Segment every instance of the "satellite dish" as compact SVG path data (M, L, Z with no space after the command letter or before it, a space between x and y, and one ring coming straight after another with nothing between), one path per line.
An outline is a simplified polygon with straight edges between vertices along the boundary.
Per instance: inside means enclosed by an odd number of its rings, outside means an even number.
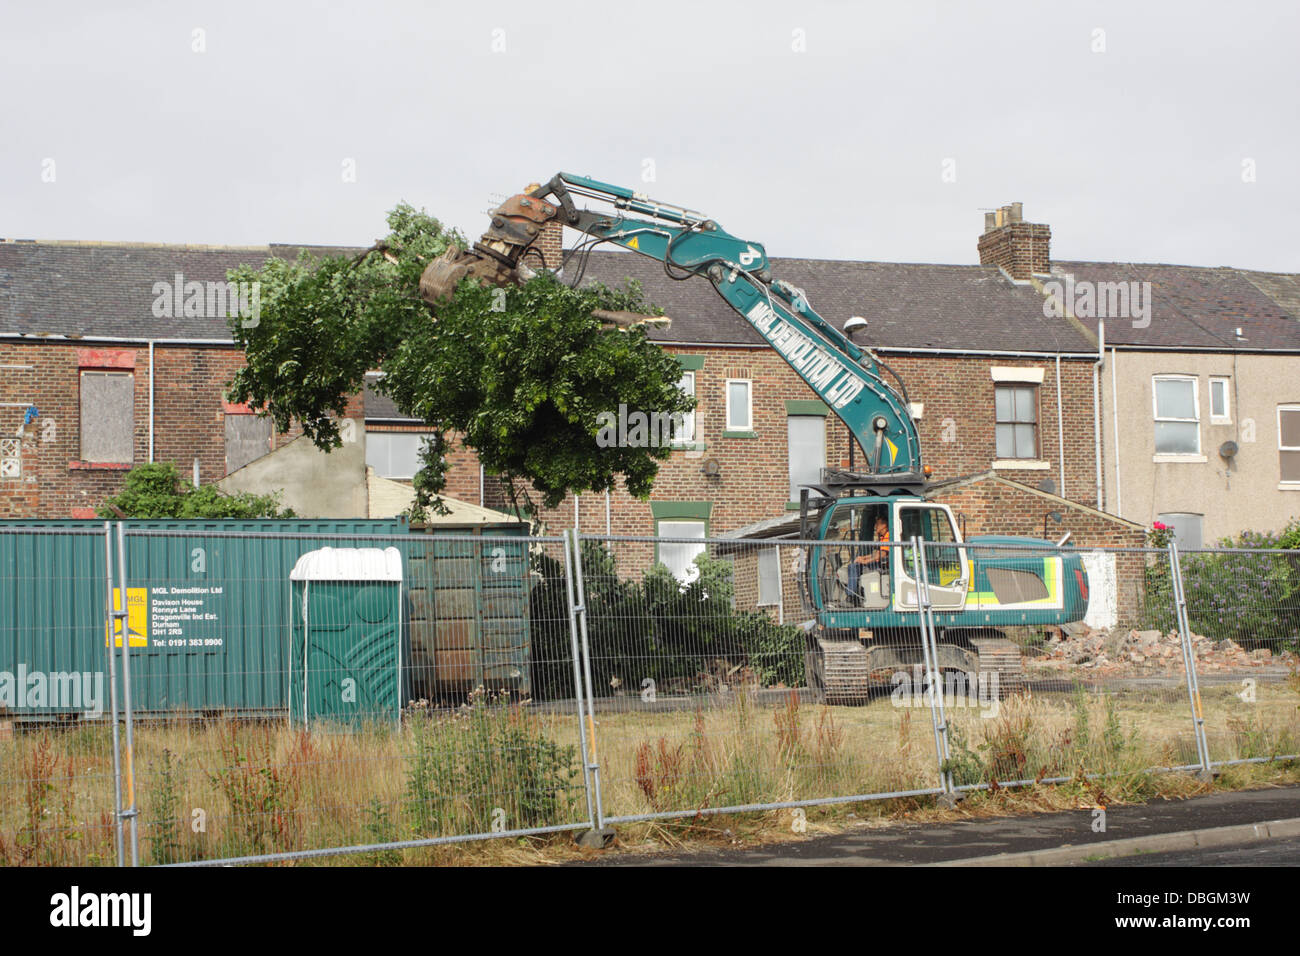
M714 477L720 475L721 468L719 461L715 458L711 458L704 461L701 472L707 476Z
M867 320L861 316L852 316L843 323L843 330L850 338L855 332L866 328L868 324Z
M1237 454L1239 449L1236 442L1230 440L1222 443L1218 451L1219 455L1226 460L1232 458Z
M1056 485L1053 479L1049 478L1046 478L1037 485L1037 490L1041 491L1048 494L1056 494Z

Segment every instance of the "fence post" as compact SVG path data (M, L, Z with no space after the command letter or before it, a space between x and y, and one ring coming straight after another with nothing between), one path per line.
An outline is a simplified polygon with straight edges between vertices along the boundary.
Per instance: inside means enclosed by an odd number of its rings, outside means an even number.
M582 658L578 633L577 612L573 581L574 569L570 536L563 534L564 568L574 681L574 691L583 765L584 785L590 829L594 831L598 830L592 791L592 775L590 755L584 709Z
M117 528L118 573L121 609L116 613L121 622L122 640L122 659L123 705L125 720L125 761L126 807L122 812L122 817L129 822L130 836L131 866L136 867L139 863L138 828L138 812L135 795L133 734L133 721L130 678L130 644L129 609L123 524L119 520Z
M590 743L589 768L594 792L596 828L579 838L579 843L585 846L603 848L614 833L612 828L607 827L604 820L598 746L595 731L591 666L584 578L579 530L571 529L577 603L575 609L580 633L583 683L582 692L586 709L586 732Z
M121 752L117 702L116 661L115 642L119 619L125 625L126 600L124 592L121 596L123 616L119 618L118 611L114 598L112 532L111 522L104 521L104 538L106 581L106 638L105 643L108 662L112 734L115 810L114 822L117 867L125 866L125 857L122 804Z
M954 803L951 774L948 768L949 753L946 722L942 711L942 688L937 667L937 644L932 655L930 638L933 631L933 621L930 615L930 598L921 540L913 535L911 542L913 557L913 576L916 587L916 599L919 631L928 687L926 692L929 699L937 760L939 766L943 795L938 799L950 805Z
M1208 778L1213 776L1207 739L1205 734L1203 712L1195 664L1195 654L1191 639L1190 627L1187 616L1186 603L1179 553L1175 541L1171 539L1168 546L1168 554L1175 607L1176 619L1182 644L1189 699L1194 727L1194 733L1202 775Z

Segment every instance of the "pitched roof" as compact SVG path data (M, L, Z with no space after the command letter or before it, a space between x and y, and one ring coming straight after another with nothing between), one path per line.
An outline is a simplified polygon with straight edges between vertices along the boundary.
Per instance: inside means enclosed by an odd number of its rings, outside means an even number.
M110 243L18 242L0 242L0 332L81 337L232 341L224 317L188 317L174 313L172 318L154 316L155 282L175 283L179 272L186 282L225 282L227 271L245 263L258 268L270 257L296 258L299 246L231 247ZM309 247L315 253L354 253L351 248Z
M1251 272L1229 267L1200 267L1179 265L1054 261L1053 273L1059 280L1071 275L1076 283L1150 283L1149 312L1131 308L1128 315L1106 318L1106 344L1133 347L1233 350L1300 350L1300 276ZM1096 317L1079 316L1079 320L1095 332L1099 323Z
M858 338L876 348L929 348L973 351L1090 352L1096 347L1068 323L1044 317L1042 297L1032 286L1012 283L995 266L910 264L811 259L777 258L770 261L772 274L804 290L812 307L838 327L850 316L863 315L870 325ZM763 339L720 297L705 278L695 277L678 282L666 276L660 262L636 254L593 251L582 279L616 286L628 278L638 280L648 301L661 307L673 319L670 329L650 331L650 339L663 342L699 344L765 344ZM577 268L577 262L570 260L569 272Z
M378 392L374 387L381 374L372 372L366 374L363 397L366 422L383 421L409 423L422 423L422 419L414 418L397 407L391 398Z

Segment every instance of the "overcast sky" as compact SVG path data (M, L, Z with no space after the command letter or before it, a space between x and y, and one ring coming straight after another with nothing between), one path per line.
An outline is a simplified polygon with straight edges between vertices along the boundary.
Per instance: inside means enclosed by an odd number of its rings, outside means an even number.
M563 169L639 189L659 199L700 210L776 255L914 262L974 263L984 209L1023 200L1027 220L1051 224L1053 258L1184 263L1300 272L1300 5L1293 3L1004 3L514 2L153 3L8 5L0 41L6 84L0 108L0 237L264 245L267 241L365 245L384 232L384 212L403 198L476 237L494 200Z

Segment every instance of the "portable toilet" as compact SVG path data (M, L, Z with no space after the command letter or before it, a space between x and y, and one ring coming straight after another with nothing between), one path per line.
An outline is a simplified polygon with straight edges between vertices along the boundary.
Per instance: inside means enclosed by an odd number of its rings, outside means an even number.
M289 685L289 721L336 721L356 724L364 721L401 720L403 643L402 616L402 558L397 548L324 548L301 555L290 574Z

